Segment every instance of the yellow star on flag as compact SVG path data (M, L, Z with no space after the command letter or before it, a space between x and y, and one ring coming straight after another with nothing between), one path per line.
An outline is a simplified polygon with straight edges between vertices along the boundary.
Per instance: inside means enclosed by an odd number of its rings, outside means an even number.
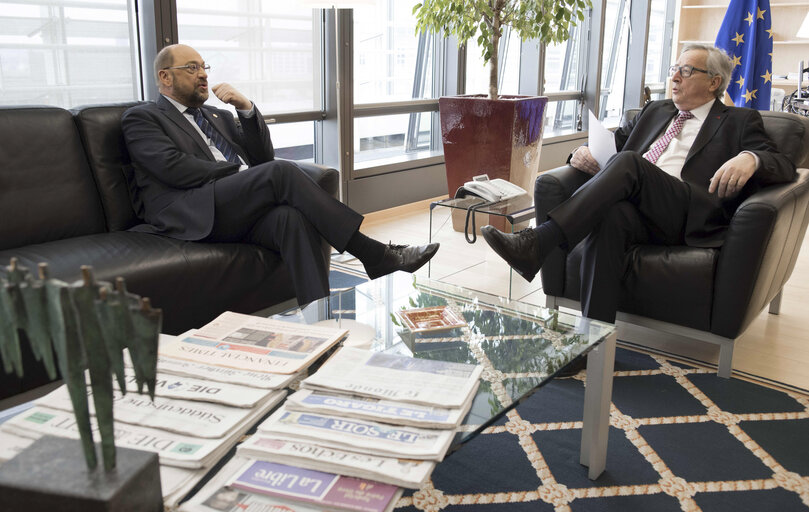
M734 68L739 65L741 64L741 58L740 56L736 56L734 55L732 59L732 63Z
M766 29L765 32L767 32L769 34L769 38L772 39L773 37L773 29Z
M744 18L745 21L748 21L748 24L751 26L754 20L753 15L751 12L748 12L748 14L747 18Z
M743 76L740 76L738 80L736 82L739 86L740 91L743 88L745 79L744 78Z
M744 43L743 36L743 34L736 33L736 37L731 39L732 40L736 42L736 46L737 46L741 43Z
M755 89L752 91L747 90L747 92L743 95L745 98L745 102L750 102L752 98L756 98L756 95L757 89Z
M761 77L764 78L764 83L771 82L771 78L772 76L768 69L763 76L762 74Z
M764 14L766 11L767 10L762 10L757 7L757 19L761 19L764 20Z

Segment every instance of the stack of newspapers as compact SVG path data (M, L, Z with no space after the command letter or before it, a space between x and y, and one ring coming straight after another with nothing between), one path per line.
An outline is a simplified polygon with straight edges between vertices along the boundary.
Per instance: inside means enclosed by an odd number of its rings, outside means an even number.
M316 372L301 383L301 390L291 395L279 409L257 427L257 432L237 447L237 455L197 494L180 507L187 512L255 510L293 510L299 512L318 510L385 512L392 509L402 492L400 487L419 488L429 477L437 462L443 459L461 422L470 409L482 371L481 366L430 360L343 347Z
M286 388L293 380L302 378L310 364L345 336L347 331L328 327L315 327L232 313L225 313L204 327L177 337L161 335L158 357L155 400L136 392L134 372L127 356L126 375L130 392L123 394L116 390L114 396L115 446L157 452L161 467L161 483L165 506L170 508L176 505L239 440L242 436L286 396ZM8 459L44 434L79 439L67 388L63 386L36 401L33 407L0 425L0 458Z

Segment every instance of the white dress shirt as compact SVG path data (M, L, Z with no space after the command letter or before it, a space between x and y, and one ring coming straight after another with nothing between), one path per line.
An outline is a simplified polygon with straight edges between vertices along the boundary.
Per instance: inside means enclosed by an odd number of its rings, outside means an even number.
M218 161L226 162L227 160L221 152L215 145L211 139L205 134L196 122L194 116L187 112L187 107L167 96L163 95L171 104L175 106L178 110L186 118L209 148L215 159ZM249 111L239 110L243 117L249 118L255 115L255 108L253 105ZM248 168L248 166L241 157L237 155L241 164L238 171L242 171Z
M694 143L703 123L708 116L715 100L712 100L690 111L693 117L685 121L679 134L671 140L669 144L657 160L656 165L665 172L677 178L682 180L681 173L686 158L690 150ZM747 151L741 153L749 153L756 159L756 169L760 162L758 156L751 152ZM663 133L664 134L677 118L676 115ZM654 146L655 142L650 147Z

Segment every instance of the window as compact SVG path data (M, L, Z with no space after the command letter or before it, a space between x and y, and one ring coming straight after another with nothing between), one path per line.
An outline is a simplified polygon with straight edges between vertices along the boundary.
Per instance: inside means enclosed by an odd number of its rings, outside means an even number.
M141 97L135 26L132 16L132 0L93 0L47 1L28 0L20 3L0 1L0 103L7 105L43 104L69 108L87 104L134 100Z
M623 112L623 100L628 40L630 0L608 0L605 12L605 27L604 50L602 58L602 94L599 118L608 126L617 126Z
M652 99L662 99L664 95L670 62L672 29L673 19L667 19L668 3L674 0L651 0L646 66L645 75L645 84L650 90Z
M321 110L320 32L314 29L312 9L296 7L287 2L270 2L258 0L177 0L179 42L193 46L211 67L208 80L212 85L221 82L230 83L253 101L264 114L298 111ZM225 108L212 94L210 104Z
M504 95L516 95L519 91L519 81L521 41L518 35L506 27L500 41L501 48L499 53L503 56L498 64L499 71L498 93ZM490 63L483 64L482 48L476 43L476 36L467 41L466 62L466 94L488 94L490 78Z

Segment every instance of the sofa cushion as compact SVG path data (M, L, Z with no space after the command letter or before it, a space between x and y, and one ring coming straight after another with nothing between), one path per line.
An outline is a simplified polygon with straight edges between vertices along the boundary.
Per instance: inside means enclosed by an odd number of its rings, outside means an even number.
M15 247L101 232L105 230L104 217L93 176L89 169L79 135L69 111L51 107L5 107L0 110L0 217L0 250Z
M134 180L128 180L125 173L131 171L131 164L121 128L121 115L129 108L143 102L130 102L126 103L84 106L73 110L74 118L85 149L89 165L97 184L108 231L125 230L141 222L132 207L129 185Z
M277 254L252 244L186 242L150 234L127 232L116 232L76 237L71 239L0 251L0 263L4 268L12 257L17 257L19 263L34 272L40 262L48 263L50 276L71 283L81 279L80 266L91 263L96 280L113 282L118 275L124 277L129 291L149 298L154 306L163 309L163 333L176 334L205 324L225 310L251 313L294 297L294 289L287 271Z

